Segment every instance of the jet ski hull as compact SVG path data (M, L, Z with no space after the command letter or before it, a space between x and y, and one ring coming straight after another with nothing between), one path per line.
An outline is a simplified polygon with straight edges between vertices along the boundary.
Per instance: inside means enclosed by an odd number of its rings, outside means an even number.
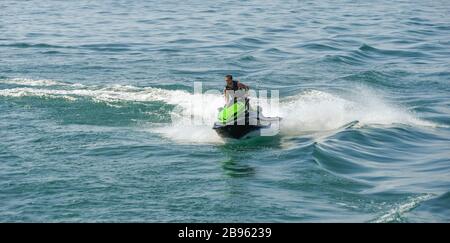
M255 136L259 136L259 133L260 129L267 128L268 126L246 125L227 125L215 124L213 128L218 134L220 136L224 138L242 139L242 138Z
M243 139L260 136L271 136L272 133L267 131L273 128L278 128L277 124L281 118L275 117L264 117L261 113L262 109L258 107L254 110L245 105L242 103L236 103L219 111L218 121L214 124L213 128L222 138Z

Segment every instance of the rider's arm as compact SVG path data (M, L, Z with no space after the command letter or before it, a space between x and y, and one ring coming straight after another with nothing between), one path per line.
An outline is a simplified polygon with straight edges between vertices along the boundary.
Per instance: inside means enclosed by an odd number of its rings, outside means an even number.
M225 103L226 104L228 104L229 100L229 94L228 96L227 91L228 90L224 89Z
M239 81L238 82L238 88L242 89L249 90L249 86L244 84Z

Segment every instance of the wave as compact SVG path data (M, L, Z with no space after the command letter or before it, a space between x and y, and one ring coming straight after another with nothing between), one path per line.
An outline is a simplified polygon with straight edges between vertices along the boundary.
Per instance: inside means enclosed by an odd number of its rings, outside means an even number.
M376 48L367 44L363 44L359 49L359 51L361 51L364 53L374 54L381 55L389 56L408 57L413 57L415 58L428 56L425 53L416 51L396 50L392 50Z
M215 120L217 113L217 109L223 105L223 97L219 91L205 94L193 94L184 90L174 90L151 87L139 87L128 85L91 86L80 84L75 84L50 80L16 79L0 80L0 83L19 85L19 87L0 89L0 96L17 98L30 96L52 98L61 98L73 101L82 98L88 98L96 102L112 103L117 102L161 102L175 106L170 112L173 123L153 127L151 130L159 133L168 138L179 141L196 142L221 142L220 138L210 128ZM274 109L268 100L259 99L264 114L268 116L279 116L283 118L280 129L280 133L285 136L295 136L333 130L353 121L359 121L359 126L376 125L388 125L403 124L413 126L426 126L435 127L436 124L421 119L404 107L395 105L385 100L382 95L366 87L356 87L352 92L339 94L326 91L312 90L301 92L295 95L280 99L278 108ZM252 105L256 105L256 101L252 99Z
M423 202L432 199L434 196L431 194L426 194L418 196L414 197L411 197L405 202L400 203L386 213L376 218L369 222L377 223L381 223L396 222L401 221L404 214L412 210L417 207Z
M53 45L44 43L40 43L34 44L30 43L18 42L19 43L4 44L0 44L0 46L9 47L26 48L71 48L66 46Z
M114 52L129 51L133 49L133 47L146 45L147 44L137 43L128 44L122 43L104 43L86 44L70 46L59 45L43 43L37 43L15 42L17 43L0 44L0 47L4 47L27 48L31 48L54 49L84 49L96 51L110 51Z
M346 65L355 66L364 64L366 58L362 58L355 55L342 55L338 54L340 55L325 55L322 59L324 60L323 61L331 63L341 63Z
M335 46L329 45L331 44L319 43L307 43L305 44L295 45L294 47L298 48L302 48L310 50L319 51L341 51L341 49Z
M338 79L346 80L357 83L368 84L374 86L385 87L398 88L402 87L399 80L395 76L406 75L398 72L387 72L372 70L365 70L367 71L362 71L349 75L340 78Z
M418 51L418 49L410 50L395 50L376 48L370 45L366 44L362 44L358 49L344 52L346 53L332 54L328 54L320 59L328 63L340 63L353 66L358 66L377 61L382 60L386 58L393 58L397 57L406 58L410 58L416 60L421 60L425 57L430 56L424 52ZM308 49L312 49L316 48L318 50L322 49L326 50L327 46L323 46L319 44L311 44L303 46Z
M82 48L97 51L112 51L114 52L127 51L131 50L131 45L127 44L115 43L102 43L100 44L88 44L79 46L79 48Z
M65 83L52 80L44 79L37 79L19 78L14 78L10 79L4 79L0 80L0 83L9 84L13 84L27 86L45 86L64 85L68 85L68 83Z

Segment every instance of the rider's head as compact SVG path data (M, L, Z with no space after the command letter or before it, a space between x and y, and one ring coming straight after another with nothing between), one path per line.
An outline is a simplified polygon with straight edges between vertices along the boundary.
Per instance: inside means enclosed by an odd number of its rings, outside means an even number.
M233 80L232 74L231 76L230 74L225 76L225 81L228 83L232 82Z

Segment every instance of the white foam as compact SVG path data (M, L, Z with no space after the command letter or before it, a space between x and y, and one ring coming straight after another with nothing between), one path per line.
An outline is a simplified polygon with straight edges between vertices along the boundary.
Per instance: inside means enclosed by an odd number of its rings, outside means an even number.
M306 131L312 132L336 129L350 122L357 120L361 126L368 125L382 125L403 124L415 126L435 126L435 124L420 119L406 109L390 103L368 89L361 89L353 94L341 95L337 95L321 91L314 90L305 92L289 98L282 102L280 107L282 120L282 133L291 135L302 134Z
M81 89L71 87L67 89L56 89L23 87L25 88L13 88L0 90L0 96L18 97L27 96L36 96L40 97L44 96L53 97L58 97L76 99L80 97L89 97L96 101L103 101L107 102L118 101L135 101L140 102L157 101L161 101L173 104L177 104L182 101L179 97L181 97L188 92L182 91L172 91L155 88L130 89L126 87L108 87L104 88L88 87Z
M352 109L350 102L341 98L328 93L313 90L291 97L289 97L286 102L282 103L280 111L283 118L283 120L281 124L283 133L293 135L307 131L317 131L335 129L349 121L353 118L348 116L348 111Z
M223 106L223 96L208 94L201 95L197 94L185 93L170 97L167 101L172 104L178 105L171 111L172 124L164 127L159 127L151 130L163 136L178 142L183 143L223 143L223 141L212 128L212 126L215 121L219 107Z
M378 223L383 223L392 222L398 219L402 215L418 206L422 202L430 199L433 198L433 194L424 194L426 195L422 195L415 197L410 198L409 200L403 203L398 205L379 217L371 221L371 222Z
M69 85L66 83L58 82L53 80L43 79L37 79L17 78L13 78L11 79L2 79L1 78L0 83L13 84L29 86L46 86L65 85Z
M158 127L150 129L151 132L154 132L159 134L166 138L167 138L178 143L191 144L223 144L224 140L212 129L211 130L212 125L208 126L204 125L182 125L175 123L166 126Z

